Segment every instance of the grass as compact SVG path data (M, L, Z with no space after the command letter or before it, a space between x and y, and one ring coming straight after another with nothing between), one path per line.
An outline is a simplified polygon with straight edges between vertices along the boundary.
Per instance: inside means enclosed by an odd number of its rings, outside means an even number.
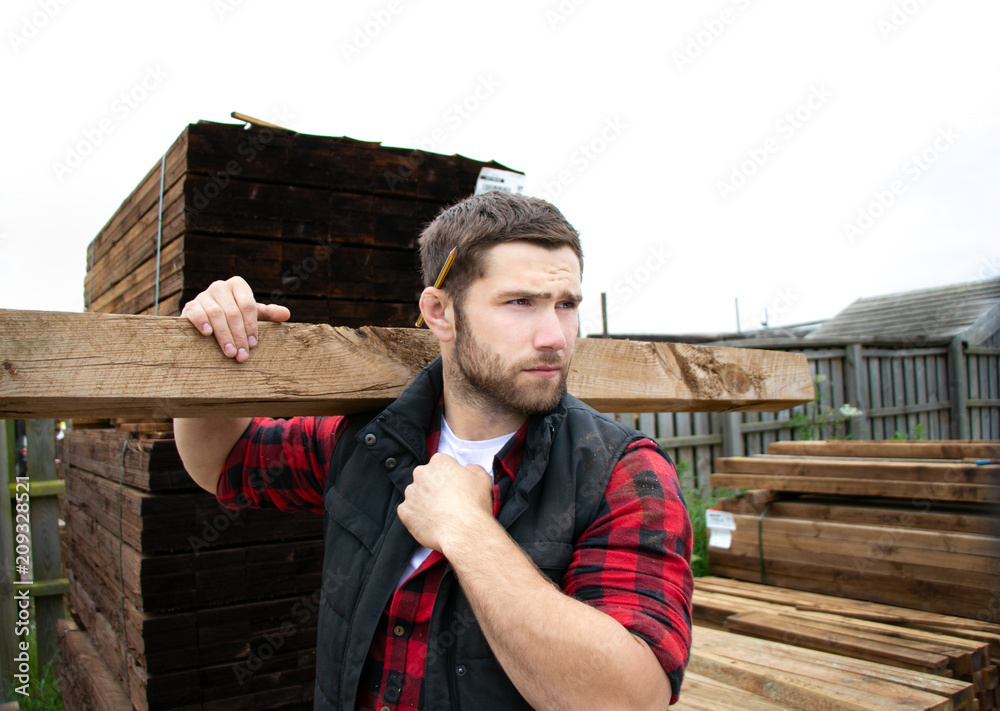
M2 702L18 701L20 711L62 711L62 702L56 665L57 661L51 663L39 674L37 654L37 639L34 621L35 616L32 612L32 625L29 633L30 679L28 686L29 696L21 695L11 690L3 696Z
M694 541L691 566L694 577L700 577L709 575L709 566L707 544L707 532L705 524L705 511L717 504L718 497L712 495L704 496L699 490L684 490L684 494L692 524Z
M707 542L708 536L705 521L705 512L716 505L719 497L712 494L703 494L702 490L683 487L683 494L692 524L693 534L693 543L691 567L694 578L701 577L709 575L709 566ZM691 470L691 464L687 461L678 458L675 462L675 468L679 478L683 482Z

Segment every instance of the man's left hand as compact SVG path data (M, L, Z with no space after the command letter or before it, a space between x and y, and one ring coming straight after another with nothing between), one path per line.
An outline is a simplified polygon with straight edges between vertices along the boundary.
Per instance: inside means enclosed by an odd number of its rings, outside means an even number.
M462 466L452 457L439 453L432 456L428 464L416 467L413 472L413 482L405 488L404 501L397 509L400 519L417 541L425 547L442 552L448 541L469 535L478 528L493 521L492 477L482 467L475 465Z

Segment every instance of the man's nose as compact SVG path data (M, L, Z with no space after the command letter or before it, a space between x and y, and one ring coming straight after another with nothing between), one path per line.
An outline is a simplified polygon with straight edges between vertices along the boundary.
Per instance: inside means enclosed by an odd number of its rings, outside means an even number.
M567 343L558 311L554 309L546 309L540 316L540 322L537 327L535 339L535 349L558 351L566 348Z

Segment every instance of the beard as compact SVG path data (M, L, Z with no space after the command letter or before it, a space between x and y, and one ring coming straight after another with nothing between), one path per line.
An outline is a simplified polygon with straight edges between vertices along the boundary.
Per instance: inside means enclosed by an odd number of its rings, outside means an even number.
M526 415L547 413L557 406L565 392L568 375L568 362L559 354L541 351L533 359L507 364L493 349L479 341L463 317L456 311L455 358L451 373L456 392L468 402L492 414L515 414ZM532 382L518 386L516 381L522 370L543 366L562 366L559 378L536 378L528 376Z

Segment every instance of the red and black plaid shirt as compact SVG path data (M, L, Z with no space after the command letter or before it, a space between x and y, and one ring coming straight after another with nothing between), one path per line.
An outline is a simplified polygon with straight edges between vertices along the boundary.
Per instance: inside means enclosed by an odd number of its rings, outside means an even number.
M674 469L649 439L633 443L614 468L597 518L576 542L570 566L560 583L564 592L604 612L648 643L666 672L675 675L686 666L691 639L690 602L694 585L689 566L693 532ZM346 420L340 416L282 420L256 419L238 441L226 461L217 494L222 505L274 506L284 510L323 513L323 494L333 448ZM423 706L424 695L434 692L423 687L426 656L438 653L427 645L430 615L445 568L443 556L435 551L397 590L384 611L369 651L358 694L358 708L416 711ZM494 515L499 511L501 477L515 478L521 460L526 426L522 426L495 458ZM427 441L427 457L437 451L440 435L440 407Z

